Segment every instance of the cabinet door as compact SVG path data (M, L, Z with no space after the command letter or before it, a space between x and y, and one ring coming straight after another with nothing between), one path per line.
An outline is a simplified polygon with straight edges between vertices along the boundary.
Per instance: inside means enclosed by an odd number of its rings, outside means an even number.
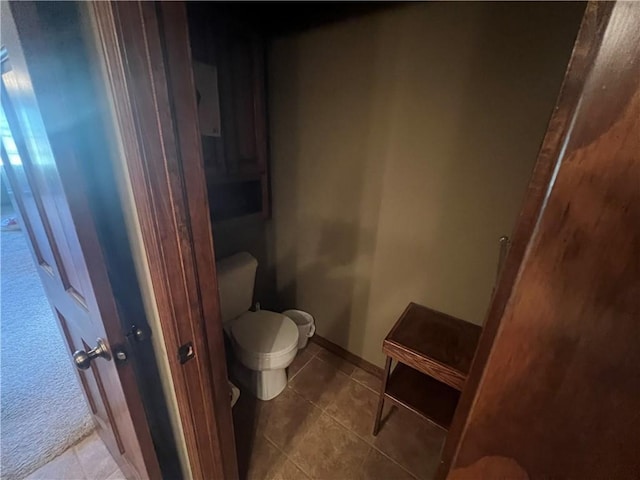
M200 105L215 103L219 109L220 129L217 134L207 134L202 136L204 160L210 177L218 181L238 181L257 178L266 171L266 113L264 93L264 43L260 35L234 17L206 6L196 5L190 7L189 25L193 58L195 70L209 69L215 72L216 88L211 88L211 80L200 80L208 83L197 85ZM216 94L217 98L214 103L203 97Z
M266 165L266 149L265 128L263 43L257 35L245 29L233 29L225 38L221 39L220 64L219 76L222 99L223 135L226 148L226 158L227 172L231 175L245 176L264 173Z
M203 154L209 192L209 198L213 220L218 221L259 212L266 218L269 213L269 196L267 159L264 43L263 36L237 13L233 14L217 6L196 3L189 5L189 26L198 101Z

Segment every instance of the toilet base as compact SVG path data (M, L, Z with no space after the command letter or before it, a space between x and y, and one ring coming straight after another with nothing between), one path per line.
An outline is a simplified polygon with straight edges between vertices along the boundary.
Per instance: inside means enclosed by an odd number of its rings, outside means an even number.
M273 399L283 391L287 384L287 376L285 368L259 371L250 370L240 363L236 362L234 366L234 373L240 383L251 393L259 399L264 401Z

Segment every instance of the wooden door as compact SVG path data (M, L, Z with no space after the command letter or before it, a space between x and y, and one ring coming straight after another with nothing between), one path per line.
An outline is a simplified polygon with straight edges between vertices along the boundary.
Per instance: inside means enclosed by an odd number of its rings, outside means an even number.
M199 131L195 87L192 73L185 5L181 2L86 2L82 4L94 29L96 43L93 58L103 71L101 94L110 102L120 138L140 227L141 238L146 254L159 324L163 335L190 472L193 479L238 479L238 474L222 324L218 299L215 260Z
M441 475L451 480L508 478L513 479L640 479L640 183L640 4L632 2L605 3L593 2L588 5L557 108L540 156L552 156L546 180L532 183L527 205L538 203L539 212L532 218L521 217L520 223L530 223L531 232L526 251L517 244L524 257L521 264L508 267L514 283L499 286L446 444ZM492 311L501 302L504 312Z
M79 123L87 120L86 104L70 104L69 86L60 79L70 78L67 71L63 76L55 59L62 53L54 51L38 21L36 9L31 5L2 3L2 45L7 48L3 53L1 89L2 101L2 174L9 185L44 288L76 366L86 368L77 370L86 398L69 398L69 402L87 402L99 434L124 473L130 478L159 478L160 472L131 363L127 361L126 338L120 323L89 203L89 194L81 163L93 161L75 148L78 143ZM92 352L88 356L72 352Z

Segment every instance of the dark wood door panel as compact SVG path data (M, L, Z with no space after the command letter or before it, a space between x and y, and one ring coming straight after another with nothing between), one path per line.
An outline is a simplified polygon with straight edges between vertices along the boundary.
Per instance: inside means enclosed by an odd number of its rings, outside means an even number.
M545 201L493 343L484 346L491 350L483 370L474 362L470 375L477 377L477 390L466 412L463 431L456 447L450 479L483 478L598 478L639 479L640 416L640 348L640 131L640 3L619 2L614 5L593 3L588 7L581 35L590 31L588 65L582 76L571 78L577 101L568 129L564 132L554 175L549 180Z

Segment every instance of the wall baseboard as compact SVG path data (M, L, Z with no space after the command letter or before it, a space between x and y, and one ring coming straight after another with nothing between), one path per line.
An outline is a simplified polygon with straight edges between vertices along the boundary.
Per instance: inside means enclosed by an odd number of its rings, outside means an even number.
M347 361L379 378L383 378L383 369L371 363L352 353L340 346L316 334L310 340L341 358Z

